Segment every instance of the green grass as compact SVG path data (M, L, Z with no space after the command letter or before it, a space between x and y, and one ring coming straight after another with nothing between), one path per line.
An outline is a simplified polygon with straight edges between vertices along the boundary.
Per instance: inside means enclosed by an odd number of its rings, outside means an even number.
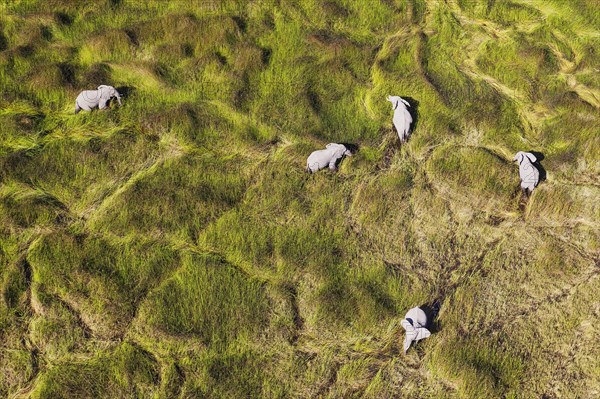
M594 0L439 1L435 0L163 1L104 0L96 2L9 0L0 5L0 397L69 398L306 398L523 398L596 397L600 391L598 308L600 245L600 147L599 14ZM403 355L401 319L409 307L440 304L435 333ZM304 173L306 156L331 141L360 144L360 152L344 160L338 172ZM526 202L520 198L515 151L541 151L547 178ZM102 84L123 88L123 108L73 115L76 94ZM418 105L418 122L409 143L400 146L391 125L392 111L386 95L410 96Z

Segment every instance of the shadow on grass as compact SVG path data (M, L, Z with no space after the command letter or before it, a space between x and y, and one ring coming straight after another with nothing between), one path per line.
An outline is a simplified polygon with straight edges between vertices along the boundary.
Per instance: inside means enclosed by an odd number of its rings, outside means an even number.
M0 51L4 51L4 50L8 49L8 39L4 34L2 31L2 25L0 25Z
M60 25L68 26L72 25L73 21L74 21L74 17L64 12L55 12L54 17L55 21Z
M116 89L122 98L123 103L131 96L135 93L136 89L134 86L120 86L116 88ZM111 102L116 102L116 99L111 99Z
M412 135L416 130L418 126L419 114L418 110L419 106L419 101L411 97L406 97L402 96L403 99L407 101L410 105L411 106L407 108L411 116L413 121L410 128L410 134Z
M343 142L339 144L341 144L345 146L353 155L357 153L359 153L358 152L360 148L358 144L348 143Z
M115 88L121 97L122 103L125 104L126 99L134 93L136 89L132 86L120 86ZM110 108L113 108L115 105L118 106L118 100L114 97L109 99L107 103Z
M61 84L74 88L77 86L76 69L75 65L67 62L57 64L59 69L61 77Z
M109 3L111 8L114 9L115 9L122 5L123 1L124 0L109 0L108 3Z
M344 145L349 151L350 149L351 154L354 155L359 151L359 145L357 144L347 143L341 142L343 143L338 143ZM342 161L342 160L346 158L346 156L343 156L336 161L336 168L339 167L339 166Z
M136 90L137 89L133 86L118 86L120 87L116 87L116 89L121 96L124 97L128 97L132 95Z
M534 167L538 168L539 174L539 180L538 184L546 180L547 174L547 173L544 167L543 167L540 162L546 157L541 152L533 151L528 151L536 157L536 162L533 163Z
M427 324L426 328L433 334L440 330L439 325L437 318L441 307L441 304L439 300L432 301L434 302L424 304L419 307L423 310L427 317Z

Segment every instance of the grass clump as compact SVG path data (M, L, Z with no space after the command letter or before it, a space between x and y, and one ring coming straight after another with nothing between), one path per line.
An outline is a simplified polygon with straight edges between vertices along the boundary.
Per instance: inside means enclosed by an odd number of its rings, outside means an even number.
M66 362L58 364L49 369L41 378L31 396L35 398L63 398L74 397L89 398L142 397L154 394L158 391L156 384L159 377L158 367L155 360L144 351L130 343L124 343L114 349L100 353L84 364L76 362Z
M152 287L156 286L166 274L178 265L178 255L164 245L154 246L152 242L128 244L112 243L107 239L64 234L45 236L39 240L30 255L30 262L34 271L33 280L42 292L57 296L71 308L78 312L85 326L95 334L102 337L113 337L121 335L134 315L136 305Z
M208 154L197 157L188 156L168 161L154 173L149 173L136 179L126 191L118 194L105 205L101 215L92 222L95 227L116 234L125 235L133 225L136 231L148 234L171 234L180 239L194 241L200 231L212 220L235 205L241 200L248 179L239 173L247 167L245 161L237 157L229 158ZM158 203L153 199L161 196L164 200Z
M166 333L181 335L196 335L207 345L216 348L228 345L238 337L255 334L267 320L267 302L259 281L251 279L232 266L206 256L190 256L183 259L182 267L175 276L163 283L159 289L154 292L142 311L146 311L148 323Z
M515 190L515 180L510 178L513 170L506 161L491 152L477 148L458 148L450 146L435 151L430 161L430 168L433 180L449 182L453 192L464 198L470 198L471 204L510 204Z

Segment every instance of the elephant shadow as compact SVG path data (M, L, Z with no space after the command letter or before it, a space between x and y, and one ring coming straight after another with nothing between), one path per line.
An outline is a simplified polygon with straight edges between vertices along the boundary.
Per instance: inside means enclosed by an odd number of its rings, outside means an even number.
M418 307L423 310L427 317L427 324L426 328L433 334L439 331L440 329L439 323L437 318L441 307L441 304L439 300L437 300L422 305Z
M135 93L136 89L134 86L118 86L120 87L116 87L116 89L121 96L124 97L129 97Z
M339 144L341 144L345 146L353 155L357 153L359 150L360 149L358 144L349 143L345 143L343 142Z
M538 184L546 180L547 176L547 173L545 169L541 164L541 161L544 160L545 156L541 152L533 151L528 151L536 157L536 162L533 163L533 166L537 168L539 172L539 182Z
M355 155L359 150L360 149L358 144L347 143L341 142L343 143L338 143L343 145L353 154L351 155ZM346 156L343 156L336 161L336 167L338 167L341 162L345 157Z
M407 108L412 118L412 123L410 129L411 134L417 129L419 118L419 110L418 112L419 105L419 101L411 97L401 97L405 100L411 105Z
M126 99L131 96L132 96L136 89L134 86L120 86L115 88L119 94L122 98L122 99ZM116 98L111 98L108 103L111 108L117 102Z

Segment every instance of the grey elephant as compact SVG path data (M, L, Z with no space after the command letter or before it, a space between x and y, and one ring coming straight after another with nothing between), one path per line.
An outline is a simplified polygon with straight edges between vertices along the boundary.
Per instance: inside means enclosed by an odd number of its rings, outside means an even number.
M394 112L393 119L393 123L397 131L398 135L400 139L403 143L407 141L410 134L410 128L413 121L412 117L410 113L407 108L411 105L405 100L398 96L388 96L386 101L390 101L392 104Z
M534 164L538 159L532 153L519 151L512 160L519 162L519 171L521 183L521 188L523 192L526 196L530 195L533 190L539 182L540 173Z
M424 311L420 307L416 307L409 310L401 322L402 327L405 329L406 333L404 344L404 354L408 351L412 342L421 340L430 336L431 335L430 331L426 328L427 322L427 317Z
M334 171L337 169L336 164L338 160L345 156L352 156L352 151L342 144L332 143L328 143L325 150L318 150L311 153L308 158L306 172L313 173L328 166L330 170Z
M95 90L85 90L79 94L76 100L75 114L82 110L89 111L96 108L105 109L111 98L116 98L120 106L122 105L121 101L121 97L117 90L114 87L106 85L101 85Z

